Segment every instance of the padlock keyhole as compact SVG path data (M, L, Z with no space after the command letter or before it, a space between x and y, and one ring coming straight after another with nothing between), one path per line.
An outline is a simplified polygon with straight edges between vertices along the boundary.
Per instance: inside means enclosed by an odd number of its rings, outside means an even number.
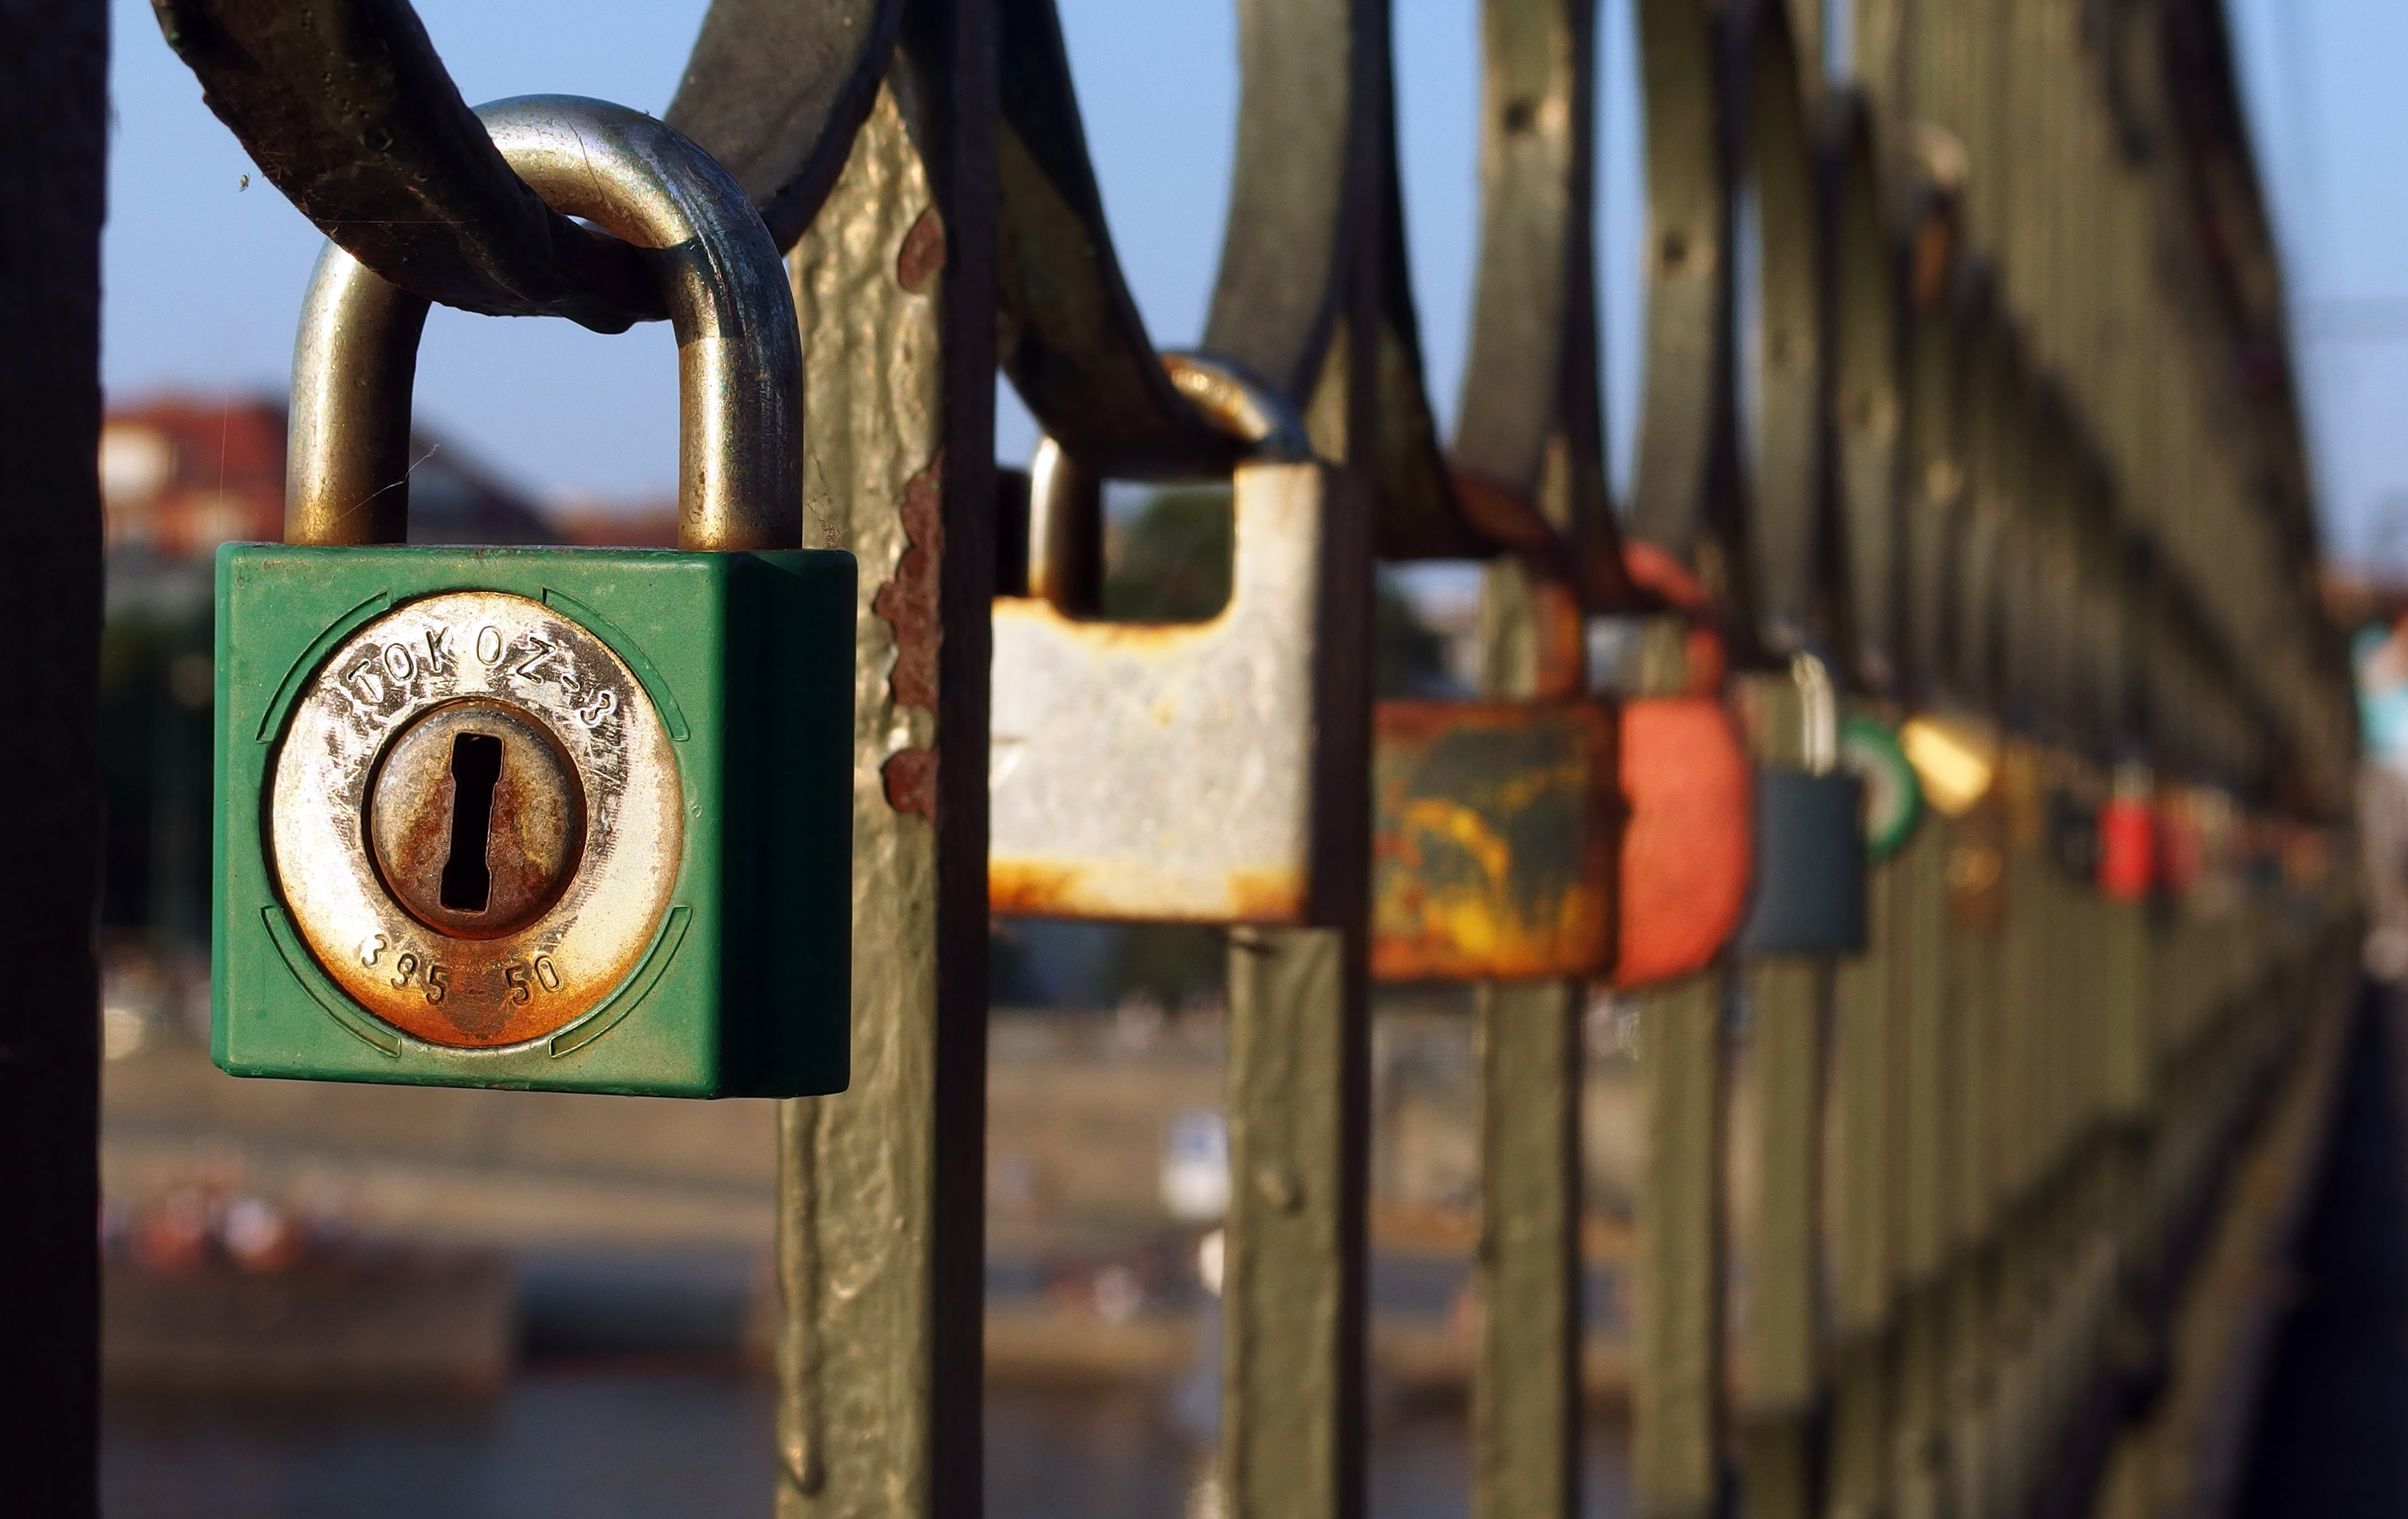
M499 737L465 731L454 738L450 767L454 785L450 853L440 877L439 900L444 909L464 912L484 912L490 904L492 879L486 857L495 788L500 776L504 743Z
M516 932L550 910L575 875L585 847L584 792L578 770L546 725L523 708L479 697L440 705L396 737L379 764L366 819L377 869L398 907L437 931L463 939L495 938Z

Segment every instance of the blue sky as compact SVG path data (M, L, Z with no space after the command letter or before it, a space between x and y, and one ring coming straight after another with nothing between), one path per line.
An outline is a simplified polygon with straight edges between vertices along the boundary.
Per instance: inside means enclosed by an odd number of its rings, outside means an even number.
M2329 549L2344 555L2377 557L2396 569L2408 569L2408 175L2401 155L2408 137L2408 94L2399 88L2400 64L2408 58L2408 7L2396 0L2239 0L2232 16L2263 177L2275 204Z
M2408 132L2408 96L2386 77L2408 53L2408 7L2396 0L2234 0L2260 158L2275 189L2302 343L2329 542L2346 553L2372 548L2408 565L2408 432L2393 417L2408 388L2408 270L2392 266L2408 235L2408 188L2394 165ZM284 389L297 304L320 240L314 229L256 176L237 143L200 105L198 85L164 45L146 0L115 0L113 206L106 254L105 373L113 394ZM1139 302L1158 344L1191 343L1200 332L1218 244L1236 102L1234 8L1228 0L1059 0L1108 211ZM672 489L677 433L673 349L664 324L604 337L558 321L498 320L437 309L427 329L417 382L420 419L540 496L639 500ZM1396 21L1402 155L1415 285L1436 406L1451 417L1463 349L1475 236L1477 0L1401 0ZM418 9L468 100L545 91L591 94L657 111L666 104L706 0L418 0ZM1640 209L1628 0L1604 0L1600 261L1607 308L1607 386L1617 477L1627 469L1629 420L1639 383L1634 242ZM999 452L1025 458L1034 429L1008 394L998 408Z

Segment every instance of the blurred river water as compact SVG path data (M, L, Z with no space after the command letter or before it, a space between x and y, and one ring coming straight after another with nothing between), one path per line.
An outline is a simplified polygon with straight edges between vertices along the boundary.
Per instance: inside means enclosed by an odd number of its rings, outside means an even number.
M172 1401L115 1400L108 1412L103 1471L104 1509L114 1519L755 1519L771 1512L771 1391L761 1378L654 1367L538 1366L519 1374L491 1404ZM1174 1396L1150 1388L1068 1391L994 1388L986 1400L986 1511L991 1519L1207 1519L1217 1512L1210 1451L1183 1430ZM1455 1519L1469 1512L1469 1450L1460 1408L1396 1413L1379 1424L1370 1454L1370 1508L1377 1519ZM1628 1512L1623 1426L1592 1425L1584 1461L1584 1514L1614 1519Z
M104 1498L112 1519L420 1519L766 1515L773 1481L768 1350L775 1112L770 1105L228 1080L209 1067L201 1038L200 965L128 941L110 959L103 1157L109 1279ZM1108 1014L1007 1010L995 1019L988 1151L986 1511L996 1519L1212 1519L1219 1222L1227 1189L1220 1010L1208 999L1176 1013L1134 996ZM1454 1006L1390 1001L1377 1023L1370 1275L1371 1512L1385 1519L1469 1514L1466 1384L1477 1317L1469 1292L1477 1198L1469 1021ZM1603 1008L1590 1038L1584 1384L1600 1415L1586 1444L1585 1512L1627 1512L1620 1412L1627 1397L1627 1192L1636 1131L1631 1067Z

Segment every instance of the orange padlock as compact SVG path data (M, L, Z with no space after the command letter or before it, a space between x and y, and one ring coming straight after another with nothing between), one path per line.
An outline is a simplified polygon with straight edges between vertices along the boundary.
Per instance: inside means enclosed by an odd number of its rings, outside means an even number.
M1752 863L1752 789L1749 765L1737 725L1724 704L1710 695L1633 698L1621 710L1621 781L1627 806L1621 880L1619 951L1612 982L1625 990L1704 969L1737 932L1747 903Z

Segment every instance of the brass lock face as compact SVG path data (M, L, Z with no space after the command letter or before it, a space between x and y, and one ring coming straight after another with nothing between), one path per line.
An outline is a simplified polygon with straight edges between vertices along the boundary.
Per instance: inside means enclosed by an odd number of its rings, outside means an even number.
M339 644L299 701L272 770L269 837L278 881L301 939L330 977L378 1018L427 1043L490 1049L545 1038L604 1000L642 957L667 907L683 850L681 790L666 732L642 683L607 645L570 618L529 597L473 591L428 596L375 618Z

